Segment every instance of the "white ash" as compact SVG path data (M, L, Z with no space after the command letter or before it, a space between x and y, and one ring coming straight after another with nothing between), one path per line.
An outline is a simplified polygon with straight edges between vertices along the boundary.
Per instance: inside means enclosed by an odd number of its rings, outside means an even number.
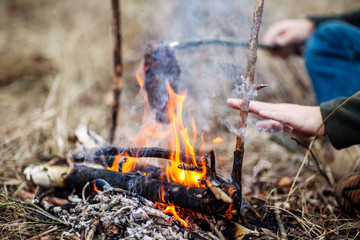
M77 202L75 206L66 210L61 207L54 207L50 209L48 205L43 200L42 205L51 211L56 216L69 224L72 228L63 234L64 237L81 236L86 236L92 228L96 227L96 234L101 235L105 239L197 239L201 238L206 239L219 239L216 234L202 230L201 228L191 221L188 228L181 227L173 217L167 215L155 208L153 203L147 200L147 205L144 204L144 200L122 193L117 193L111 194L99 194L92 199L85 202ZM199 217L200 213L193 216ZM94 227L94 223L99 224Z

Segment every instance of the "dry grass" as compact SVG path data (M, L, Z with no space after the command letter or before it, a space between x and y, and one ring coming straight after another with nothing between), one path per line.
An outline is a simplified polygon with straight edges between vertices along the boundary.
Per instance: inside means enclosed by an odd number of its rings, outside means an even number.
M0 121L0 179L2 196L0 203L0 234L3 239L21 239L28 238L49 230L53 223L43 222L41 217L29 218L35 210L25 203L17 200L22 189L32 190L24 182L22 171L26 165L59 157L64 159L68 151L72 149L72 136L76 126L83 123L107 139L109 132L109 113L108 102L112 81L112 48L110 3L106 1L88 1L2 0L0 4ZM357 234L359 223L340 214L332 197L322 196L329 191L309 167L300 177L295 193L289 198L290 210L286 210L282 204L286 199L288 188L275 189L277 181L283 176L294 177L303 157L302 152L296 146L284 147L274 142L275 138L288 142L288 136L282 135L271 136L258 133L249 128L245 168L245 191L254 203L265 204L271 209L278 209L288 237L293 239L354 238ZM134 75L142 57L142 48L146 42L166 36L162 31L172 26L166 25L165 17L171 17L170 13L175 9L163 0L146 1L142 0L123 0L122 4L124 53L124 90L121 101L122 104L117 134L119 143L124 142L137 128L141 116L132 113L141 110L141 103L133 103L139 90ZM259 99L314 104L314 97L300 58L295 57L287 62L271 58L260 51L256 81L270 83L270 87L260 93ZM288 17L303 17L309 13L336 12L360 6L357 1L321 1L317 2L306 0L296 3L299 7L293 7L295 2L272 0L265 3L263 30L273 21ZM225 158L231 156L235 142L235 137L227 132L227 128L219 126L217 131L225 140L221 145L211 146ZM252 8L245 0L240 9L250 16ZM225 161L221 165L223 169L228 170L230 163ZM62 228L60 227L50 234L58 236ZM222 104L227 96L224 95L219 103ZM243 30L249 31L250 27L246 25ZM237 112L227 112L237 117ZM280 237L282 232L274 232ZM7 197L5 189L11 198Z

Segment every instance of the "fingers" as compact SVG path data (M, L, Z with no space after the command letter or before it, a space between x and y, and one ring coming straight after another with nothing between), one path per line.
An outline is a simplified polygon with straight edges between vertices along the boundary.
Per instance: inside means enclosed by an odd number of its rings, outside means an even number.
M291 132L294 126L298 121L297 116L296 118L298 112L297 105L291 104L279 104L267 103L259 101L250 101L249 106L249 112L255 113L261 117L269 120L265 121L261 121L258 126L262 132L263 131L270 132L284 130L282 131ZM231 98L226 101L230 107L240 110L242 101L241 99L235 99Z
M287 112L277 111L273 111L263 110L258 113L259 116L263 118L270 119L280 122L284 124L290 124L294 122L294 115Z
M249 108L249 112L256 113L254 114L259 114L260 111L273 111L277 110L281 108L282 107L277 104L268 103L257 101L250 101ZM227 104L232 108L240 110L241 109L241 105L242 101L241 99L228 98L230 99L227 99Z
M262 121L258 121L256 124L256 128L258 131L265 132L271 132L269 133L280 131L282 130L282 124L276 121L272 120L264 120Z
M227 104L231 107L235 109L236 109L240 110L241 108L241 103L242 103L241 99L229 98L227 100Z
M262 118L271 119L284 124L290 124L290 125L297 120L296 117L297 108L296 106L298 105L290 104L277 104L269 103L258 101L250 101L249 108L249 112L251 112L257 114ZM242 101L241 99L237 99L229 98L227 101L228 105L233 108L240 110Z

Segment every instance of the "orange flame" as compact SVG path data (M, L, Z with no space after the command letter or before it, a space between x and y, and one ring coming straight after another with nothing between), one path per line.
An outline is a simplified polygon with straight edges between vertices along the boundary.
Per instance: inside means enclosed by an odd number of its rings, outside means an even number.
M126 173L131 171L135 169L136 163L136 158L130 157L126 157L119 155L117 155L114 160L112 166L107 168L107 169L113 171L118 172L120 171L119 166L121 161L124 160L122 164L121 165L121 172Z
M187 227L188 225L186 221L185 221L181 218L180 218L175 209L175 206L171 205L167 206L165 210L162 212L167 213L169 213L173 215L175 219L179 221L180 222L182 226Z
M217 137L211 141L214 143L220 143L224 141L221 137Z
M186 97L186 92L182 94L176 94L167 82L167 88L169 95L168 109L170 114L171 130L172 141L174 144L173 148L175 148L176 152L172 157L173 163L168 166L167 169L168 178L172 180L181 184L195 186L199 187L200 185L199 180L205 176L206 172L206 167L202 166L203 170L201 173L193 171L187 171L177 168L181 163L180 159L181 143L185 149L185 154L191 155L191 160L194 166L198 166L196 162L195 155L195 151L193 146L195 142L194 140L192 145L190 139L188 132L188 129L184 127L182 116L183 104ZM196 127L193 127L193 136L197 136L197 131ZM194 120L192 119L193 126L195 126Z
M168 181L172 181L180 184L198 187L201 186L200 180L206 175L206 166L202 166L202 172L182 170L177 167L182 163L180 159L180 152L183 152L190 157L189 161L191 161L193 165L199 167L196 162L194 146L195 146L198 133L196 127L195 120L191 118L191 131L190 133L189 128L184 126L183 117L183 105L187 95L187 91L181 94L176 94L167 81L167 89L168 99L167 106L170 118L170 124L161 124L157 123L154 116L148 113L151 111L146 97L144 97L146 104L145 112L144 115L145 119L143 124L135 137L131 138L132 146L141 147L151 147L155 146L168 148L173 150L170 160L166 162L166 176ZM117 155L112 166L107 169L114 171L119 171L119 165L121 162L121 172L128 172L134 169L136 165L136 159L131 157ZM164 213L171 213L182 225L186 227L187 223L177 215L174 205L170 205L165 209ZM136 74L136 77L140 86L144 87L144 79L141 78L141 71L140 67ZM162 202L166 202L164 198L164 188L161 186L159 190L159 196ZM201 138L202 145L199 150L203 149L204 143L202 135ZM126 161L122 161L124 157L127 157Z

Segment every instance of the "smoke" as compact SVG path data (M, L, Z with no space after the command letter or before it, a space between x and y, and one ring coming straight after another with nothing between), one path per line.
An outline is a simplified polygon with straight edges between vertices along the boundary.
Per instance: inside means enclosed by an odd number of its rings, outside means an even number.
M199 132L209 132L216 128L227 126L231 132L238 134L236 127L232 128L226 120L220 120L232 116L229 108L226 103L226 98L240 95L239 88L242 82L241 76L245 75L248 47L233 47L218 45L200 45L202 46L191 47L173 50L180 69L179 84L179 93L188 92L184 103L183 118L185 126L191 126L191 115L194 119ZM256 2L248 0L231 1L233 0L212 1L200 0L195 1L191 0L172 1L164 0L155 0L151 8L144 6L138 20L140 25L150 31L148 36L144 41L144 48L147 43L161 42L168 43L176 41L183 42L201 40L222 40L248 43L250 36L252 17ZM131 111L127 119L132 126L137 125L134 115L139 115L139 104L131 102L137 106L129 107ZM217 123L223 126L214 127ZM132 127L133 133L137 131ZM235 118L239 118L237 113ZM257 93L249 93L253 95Z
M245 70L248 48L238 48L215 45L204 45L202 46L192 47L176 50L175 55L177 59L181 70L180 79L180 92L187 90L187 97L184 108L186 112L193 116L200 131L209 131L214 122L221 116L228 114L226 102L226 99L231 96L232 90L241 84L241 76L245 74ZM162 24L156 26L159 33L156 39L152 38L151 41L161 41L170 42L174 41L183 42L197 40L202 40L217 39L247 43L249 39L251 26L252 14L256 4L251 1L210 1L200 0L198 1L186 0L180 1L162 1L162 8L166 19ZM185 114L184 121L190 119Z

